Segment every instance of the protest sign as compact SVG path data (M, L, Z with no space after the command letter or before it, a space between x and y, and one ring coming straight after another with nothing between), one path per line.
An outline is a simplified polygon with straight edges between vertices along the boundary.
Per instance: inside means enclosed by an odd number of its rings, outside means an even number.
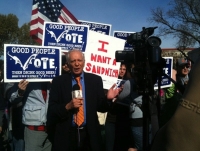
M5 82L18 82L22 80L22 79L26 79L30 82L45 81L50 81L55 77L61 74L60 65L61 65L60 52L61 54L60 48L50 47L37 46L25 45L5 44L4 47L4 78Z
M126 42L127 38L128 37L135 32L120 31L113 31L113 36L117 38L124 39ZM124 49L122 50L133 50L133 46L125 42Z
M115 61L115 51L123 49L125 41L121 39L106 35L102 34L92 31L90 31L89 34L88 41L85 53L85 64L84 71L87 72L91 73L96 74L102 77L104 89L108 89L117 81L120 65L120 63Z
M105 35L110 35L111 29L111 25L109 24L100 23L87 21L79 20L79 23L83 25L88 25L90 30L95 31L99 33L101 33Z
M60 47L61 47L62 50L72 50L73 48L77 48L85 52L86 45L87 41L87 36L89 28L89 27L85 25L60 23L49 22L45 22L44 24L43 35L43 46Z
M167 67L163 68L163 73L167 74L171 79L172 77L172 71L173 61L173 57L163 57L166 61L166 66ZM164 76L162 76L161 83L161 88L164 88L172 86L172 84L171 80ZM158 84L157 82L154 86L154 89L158 89Z

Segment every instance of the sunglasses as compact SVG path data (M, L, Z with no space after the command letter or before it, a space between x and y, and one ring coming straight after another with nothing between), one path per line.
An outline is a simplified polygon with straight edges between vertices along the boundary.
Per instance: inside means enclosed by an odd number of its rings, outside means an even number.
M191 67L187 64L180 67L183 69L186 67L187 68Z

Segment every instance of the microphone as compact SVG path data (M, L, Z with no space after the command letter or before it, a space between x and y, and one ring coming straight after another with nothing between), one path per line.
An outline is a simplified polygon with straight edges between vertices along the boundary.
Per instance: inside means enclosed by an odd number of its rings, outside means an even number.
M82 98L83 98L82 94L82 90L80 90L80 86L77 84L75 84L72 89L72 98L79 98L77 99Z

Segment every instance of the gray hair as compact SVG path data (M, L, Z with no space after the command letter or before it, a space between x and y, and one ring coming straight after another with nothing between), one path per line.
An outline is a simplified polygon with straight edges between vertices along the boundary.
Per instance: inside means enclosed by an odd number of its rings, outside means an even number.
M85 61L85 56L83 52L79 49L73 49L69 51L68 52L66 56L67 63L70 63L70 54L73 52L80 52L82 55L83 60Z

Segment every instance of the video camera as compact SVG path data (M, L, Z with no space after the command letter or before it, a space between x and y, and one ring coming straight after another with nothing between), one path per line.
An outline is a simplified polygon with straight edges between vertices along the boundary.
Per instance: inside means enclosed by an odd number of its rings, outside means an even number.
M161 42L160 38L155 36L151 36L154 32L154 30L158 27L151 27L147 28L143 27L141 32L137 32L132 34L128 37L126 42L131 45L133 46L133 51L125 51L127 50L121 51L116 51L115 56L117 62L121 62L134 64L134 69L132 73L136 79L136 82L138 86L139 91L143 91L144 92L149 91L153 93L153 87L157 80L160 72L163 72L163 68L165 67L165 60L161 57L161 53L162 51L160 47ZM147 89L151 88L151 90Z
M155 36L151 36L154 32L154 30L158 27L151 27L147 28L143 27L141 32L137 32L132 34L128 37L127 38L127 43L132 45L133 47L133 51L116 51L115 56L117 62L122 62L130 64L134 64L134 68L131 73L133 77L136 84L137 85L132 87L136 90L132 90L138 92L138 94L142 95L142 104L141 109L142 107L143 125L143 150L149 150L149 125L151 117L157 112L156 108L159 103L158 99L155 98L154 88L154 84L158 81L158 91L159 93L161 82L161 78L163 74L163 69L166 65L165 59L161 57L161 53L162 51L160 47L161 42L160 38L159 38ZM153 130L157 129L158 125L153 125L152 124ZM155 122L155 116L154 119L154 124L158 122ZM131 108L130 111L132 111Z
M143 29L141 32L137 32L132 34L128 37L126 42L131 45L133 46L134 51L116 51L116 55L115 55L117 63L118 62L122 62L133 63L135 64L140 63L144 61L146 62L147 60L151 62L149 63L157 63L160 61L161 57L161 48L159 47L161 43L161 42L160 38L154 36L151 36L154 33L154 29L158 27L151 27L147 28L143 27ZM149 37L150 35L151 37Z

